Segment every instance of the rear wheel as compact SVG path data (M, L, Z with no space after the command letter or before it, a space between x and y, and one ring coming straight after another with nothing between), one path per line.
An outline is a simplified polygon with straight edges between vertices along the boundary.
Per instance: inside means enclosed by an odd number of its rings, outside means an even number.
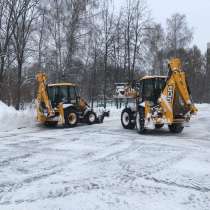
M122 126L126 129L134 129L135 127L135 123L133 121L134 119L133 114L131 110L132 109L126 108L122 111L121 116L121 122Z
M136 124L137 132L141 134L144 134L146 132L145 123L145 111L144 107L140 107L136 117Z
M90 111L86 114L85 119L86 123L90 125L95 123L96 121L96 114L92 111Z
M74 127L76 126L78 122L78 118L77 113L73 110L65 110L64 115L65 121L65 125L69 127Z
M170 131L170 132L175 133L181 133L183 131L184 127L182 124L170 124L172 125L168 125L168 127Z

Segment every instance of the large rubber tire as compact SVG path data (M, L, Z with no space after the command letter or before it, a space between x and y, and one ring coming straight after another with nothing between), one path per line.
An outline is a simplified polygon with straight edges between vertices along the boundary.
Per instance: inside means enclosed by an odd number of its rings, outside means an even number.
M89 125L96 123L97 117L96 119L96 115L93 111L89 111L85 116L85 122Z
M161 129L164 125L165 124L155 124L155 128L157 129Z
M140 107L139 110L139 112L137 112L136 121L136 128L138 133L140 134L144 134L146 132L145 123L145 111L144 107Z
M170 124L172 125L168 125L168 127L170 131L170 132L175 133L181 133L183 131L184 127L182 124Z
M76 112L77 111L75 111L71 109L68 109L64 111L65 126L71 127L75 127L77 125L78 121L78 116Z
M131 121L135 120L134 119L133 113L132 113L131 109L127 108L126 108L122 111L121 116L121 123L123 127L123 128L128 129L134 129L135 127L135 123Z

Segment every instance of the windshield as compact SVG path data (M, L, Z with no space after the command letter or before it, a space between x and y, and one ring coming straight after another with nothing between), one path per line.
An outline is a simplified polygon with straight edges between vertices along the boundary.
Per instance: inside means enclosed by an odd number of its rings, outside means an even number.
M160 96L161 92L162 92L166 82L165 80L167 79L163 78L155 78L153 79L147 79L143 81L143 100L146 101L144 100L153 101L155 103L157 103L157 101Z
M53 87L48 87L48 91L49 99L50 99L52 104L57 104L61 102L66 103L76 103L77 95L77 87L67 86L51 86Z
M143 92L142 90L143 101L152 101L153 97L154 89L154 80L151 80L147 79L143 81Z

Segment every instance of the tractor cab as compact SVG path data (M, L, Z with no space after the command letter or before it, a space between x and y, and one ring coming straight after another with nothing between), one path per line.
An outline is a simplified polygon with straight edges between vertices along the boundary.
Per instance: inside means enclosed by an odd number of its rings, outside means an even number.
M142 78L138 84L139 93L140 97L140 101L149 101L156 105L158 102L158 98L160 97L161 93L163 90L166 84L167 77L165 76L146 76Z
M61 83L57 84L48 84L47 86L47 90L49 98L51 102L51 104L53 108L55 107L61 102L64 104L71 104L75 105L79 104L79 93L78 86L74 84L70 83Z

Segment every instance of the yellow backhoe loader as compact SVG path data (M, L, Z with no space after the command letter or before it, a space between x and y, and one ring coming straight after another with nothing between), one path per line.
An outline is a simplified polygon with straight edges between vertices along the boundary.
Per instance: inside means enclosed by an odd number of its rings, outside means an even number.
M129 105L127 102L126 108L122 111L121 116L121 120L122 126L126 129L132 129L136 128L139 133L143 134L152 123L156 129L162 128L167 123L169 130L173 133L181 133L184 127L184 123L190 121L191 115L196 113L197 109L193 103L190 94L189 88L186 80L185 73L182 69L180 59L176 58L170 60L169 65L168 63L169 71L168 76L146 76L141 79L137 82L131 86L126 86L123 92L124 97L134 99L133 105Z
M75 127L78 122L83 122L88 124L103 123L104 117L109 116L109 111L102 110L98 110L98 113L92 109L84 99L80 97L78 89L80 88L76 84L70 83L46 84L47 76L43 73L39 73L35 76L38 82L38 89L36 101L37 120L42 123L49 126L56 126L57 124L64 125L70 127Z

